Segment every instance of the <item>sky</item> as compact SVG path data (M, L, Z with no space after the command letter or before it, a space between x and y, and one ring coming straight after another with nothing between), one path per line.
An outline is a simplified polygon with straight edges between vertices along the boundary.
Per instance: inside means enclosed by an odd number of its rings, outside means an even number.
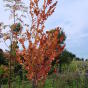
M56 27L58 27L56 26L62 27L62 28L65 33L67 38L66 39L66 49L75 54L77 55L75 56L82 58L86 58L84 59L88 58L88 0L58 0L58 5L57 3L56 9L52 16L48 18L48 19L45 24L46 26L45 30L46 29L48 30ZM8 19L9 13L8 11L7 13L3 7L4 5L2 0L0 2L0 22L8 23L9 21ZM4 48L3 49L7 47L2 43L0 43L0 48ZM26 2L29 0L25 0Z

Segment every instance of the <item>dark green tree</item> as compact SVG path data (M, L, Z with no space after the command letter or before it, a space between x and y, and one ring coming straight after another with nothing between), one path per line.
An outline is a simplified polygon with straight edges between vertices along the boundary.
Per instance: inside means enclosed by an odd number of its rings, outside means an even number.
M0 88L1 88L2 83L3 83L7 82L7 78L3 78L3 76L5 72L4 70L5 70L3 66L7 66L6 67L8 66L8 61L4 55L4 53L2 49L0 49ZM3 68L2 69L2 67L3 67Z
M0 49L0 65L8 65L8 61L4 55L3 51L4 50Z
M65 49L60 56L56 57L55 59L52 63L52 68L49 73L50 74L52 74L57 67L58 72L61 73L62 71L62 65L65 64L69 65L75 57L75 55L70 52L69 51Z
M59 71L61 74L62 68L63 63L64 64L68 64L69 65L75 57L75 55L70 52L66 50L65 49L59 57L56 57L56 60L59 59L58 63L59 65Z

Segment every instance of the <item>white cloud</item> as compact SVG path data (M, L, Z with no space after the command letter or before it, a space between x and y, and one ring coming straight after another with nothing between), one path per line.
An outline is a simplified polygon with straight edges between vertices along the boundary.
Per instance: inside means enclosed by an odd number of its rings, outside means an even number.
M67 45L66 43L67 46L66 47L71 51L74 53L78 54L77 55L82 57L82 56L86 58L88 57L88 54L86 52L88 52L88 49L85 48L85 46L86 48L85 43L88 43L86 39L85 41L85 38L88 38L88 30L87 32L88 28L88 10L87 12L88 8L88 0L60 0L56 9L56 11L51 18L49 18L46 24L47 26L48 24L47 28L51 28L56 26L59 25L63 28L64 28L64 30L67 36L67 43L66 41ZM79 48L78 52L76 49L76 48ZM82 54L82 52L85 52L85 53ZM84 48L80 48L82 47L84 47Z

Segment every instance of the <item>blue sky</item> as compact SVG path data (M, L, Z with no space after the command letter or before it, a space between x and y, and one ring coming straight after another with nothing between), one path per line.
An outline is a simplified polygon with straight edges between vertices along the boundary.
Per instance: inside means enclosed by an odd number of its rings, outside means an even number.
M66 42L66 48L70 51L77 55L79 57L88 58L88 45L87 47L88 43L88 0L59 0L58 3L57 7L54 13L51 17L50 16L45 24L46 25L46 29L50 29L55 27L58 26L62 27L65 32L67 37ZM9 12L4 11L3 4L2 0L0 2L0 22L2 21L6 23L9 22L8 18ZM0 48L3 48L5 47L3 43L1 45L0 43ZM29 0L25 0L27 1ZM3 47L2 46L3 44Z

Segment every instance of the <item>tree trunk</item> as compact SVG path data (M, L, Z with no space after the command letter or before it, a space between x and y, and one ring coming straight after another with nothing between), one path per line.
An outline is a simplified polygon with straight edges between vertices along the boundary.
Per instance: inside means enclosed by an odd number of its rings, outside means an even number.
M0 88L2 88L1 85L0 83Z
M1 84L1 79L0 81L0 88L1 88L2 82Z
M33 79L32 82L32 88L37 88L37 86L36 79Z
M59 63L59 73L63 72L62 71L62 65L63 64Z
M11 54L10 56L9 67L9 73L8 84L9 88L11 88Z

